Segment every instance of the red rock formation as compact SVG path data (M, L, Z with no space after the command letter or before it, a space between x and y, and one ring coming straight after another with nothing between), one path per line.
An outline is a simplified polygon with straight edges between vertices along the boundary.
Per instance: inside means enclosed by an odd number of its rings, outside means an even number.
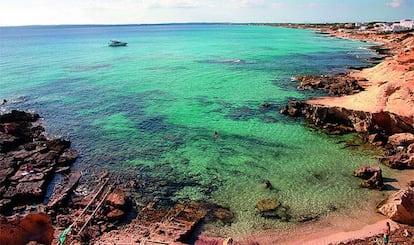
M397 146L402 146L406 147L414 143L414 134L410 133L400 133L392 135L388 138L388 143L394 146L399 147Z
M312 75L298 76L294 77L293 80L301 82L297 89L312 90L322 90L327 92L331 95L337 96L342 95L348 95L357 93L363 90L356 79L345 74L337 74L333 75L328 75L316 76Z
M106 202L113 206L122 208L125 206L126 202L126 195L124 191L118 188L117 188L111 194L110 193L106 199Z
M389 196L388 199L380 203L377 207L377 211L383 214L391 219L395 221L400 222L405 224L414 225L414 190L410 189L406 190L401 190Z
M367 180L363 182L362 181L361 186L366 188L375 189L373 188L381 189L383 188L383 184L382 171L380 167L372 167L364 166L354 171L354 176L362 178Z
M22 218L18 216L13 217L8 219L0 215L0 244L5 245L24 245L31 241L35 241L44 244L51 244L53 239L54 229L51 220L49 216L43 213L31 213Z
M357 111L340 107L332 107L314 104L309 102L295 100L288 103L285 108L281 110L281 113L296 117L301 116L306 118L308 122L322 129L331 134L341 134L351 132L357 132L360 137L366 141L376 146L383 146L390 145L389 150L389 156L382 159L383 163L393 168L403 169L406 168L414 168L414 146L410 146L414 139L414 126L413 118L404 117L390 112L382 112L374 113L361 111Z

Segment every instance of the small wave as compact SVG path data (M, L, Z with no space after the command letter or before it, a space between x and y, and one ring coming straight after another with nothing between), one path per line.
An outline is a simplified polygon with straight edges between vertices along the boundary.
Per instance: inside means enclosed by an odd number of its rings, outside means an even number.
M1 98L0 103L0 114L4 114L9 112L14 109L21 109L18 107L22 106L25 107L24 104L27 103L28 99L28 97L26 96L17 96L19 97L9 98Z
M71 71L76 72L84 72L96 70L101 69L107 68L111 68L112 66L112 64L97 64L95 65L83 65L72 67L70 67Z
M3 98L1 99L3 104L5 105L20 104L28 101L28 97L26 96L17 96L19 97L9 98Z
M161 66L159 67L150 67L144 69L146 70L184 70L188 68L184 66Z
M219 64L256 64L257 62L255 61L239 59L211 59L207 60L201 60L196 62L202 63Z

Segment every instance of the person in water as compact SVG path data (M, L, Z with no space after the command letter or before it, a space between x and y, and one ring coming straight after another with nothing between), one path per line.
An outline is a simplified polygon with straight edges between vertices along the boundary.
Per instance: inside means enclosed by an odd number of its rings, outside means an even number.
M215 131L213 137L215 138L213 139L218 139L220 137L217 131Z
M272 189L273 188L271 182L269 180L265 180L264 182L266 190L267 189Z
M388 244L389 243L390 229L390 224L388 221L386 224L386 228L384 230L383 238L383 242L384 244Z

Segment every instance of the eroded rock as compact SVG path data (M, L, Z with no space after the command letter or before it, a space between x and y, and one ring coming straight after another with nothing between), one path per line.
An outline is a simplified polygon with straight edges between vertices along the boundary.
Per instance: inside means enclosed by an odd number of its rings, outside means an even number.
M262 199L264 200L260 200L256 205L256 207L260 212L275 211L281 204L278 200L272 199Z
M311 75L297 76L292 79L295 81L299 81L301 82L297 89L310 90L322 90L327 92L331 95L339 96L340 95L348 95L356 93L362 91L363 89L359 84L357 80L345 74L335 74L333 75L325 75L319 76Z
M6 218L0 215L0 244L5 245L27 244L32 241L40 242L38 243L43 244L52 244L53 237L54 231L51 220L49 216L43 213L32 213L27 215L22 218L19 216L15 216L11 218Z
M45 190L57 169L57 162L60 168L67 167L76 159L77 155L76 151L69 149L71 142L60 139L47 139L45 136L45 129L36 122L41 117L37 114L19 111L14 111L6 114L0 115L0 144L1 148L0 181L0 199L8 200L1 203L0 213L5 213L11 210L13 206L20 206L29 203L34 203L43 201Z
M407 147L409 145L414 143L414 134L410 133L399 133L397 134L391 135L388 139L388 143L396 147L401 146Z
M264 199L259 201L256 205L257 210L259 211L262 217L268 218L279 219L284 221L288 221L290 218L290 216L288 208L282 205L281 204L278 200L274 199Z
M359 177L366 180L361 183L362 188L363 187L373 189L382 189L384 185L382 175L382 171L380 167L376 167L364 166L354 171L354 176Z
M122 208L125 206L126 202L126 195L124 191L118 188L117 188L110 194L108 196L106 200L106 202L115 207L119 207Z
M106 215L107 218L111 220L115 220L119 219L125 214L124 211L123 211L119 209L115 209L111 211Z
M391 195L377 206L377 211L383 214L389 218L395 221L406 224L414 225L414 190L410 189L405 190L401 190Z

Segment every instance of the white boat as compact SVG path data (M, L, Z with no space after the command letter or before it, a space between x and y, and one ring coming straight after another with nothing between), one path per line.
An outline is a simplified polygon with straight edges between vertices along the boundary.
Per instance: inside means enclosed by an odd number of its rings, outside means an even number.
M110 40L108 44L108 46L112 47L125 46L129 43L125 42L124 42L117 40Z

